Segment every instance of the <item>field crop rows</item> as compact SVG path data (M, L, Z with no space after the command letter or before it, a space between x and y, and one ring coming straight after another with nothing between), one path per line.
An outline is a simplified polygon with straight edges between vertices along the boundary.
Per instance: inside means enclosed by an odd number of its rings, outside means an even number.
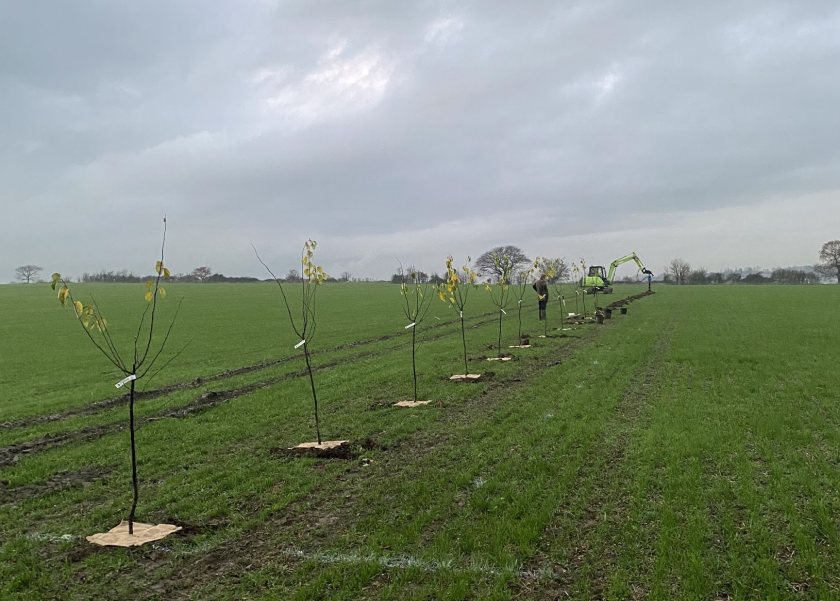
M156 544L130 550L94 547L83 536L109 528L124 516L130 499L125 411L102 360L81 344L81 333L44 287L4 286L0 294L12 317L0 324L5 341L0 378L0 596L7 598L438 599L828 599L840 596L840 474L840 389L837 371L840 331L829 321L838 300L837 287L669 287L629 305L629 313L599 325L585 325L541 339L532 306L525 324L535 348L516 350L516 361L490 363L498 315L478 292L467 321L471 368L488 376L478 384L455 384L447 376L459 372L460 339L456 316L438 303L423 332L418 357L421 396L433 404L405 411L390 404L411 396L410 360L395 285L326 285L322 299L323 331L314 346L325 439L349 438L352 450L341 460L294 456L285 449L314 436L308 384L272 287L257 285L180 285L170 292L186 296L174 345L193 339L187 350L139 400L140 520L181 524L185 530ZM133 295L130 287L115 285L94 288L103 309ZM619 286L607 302L640 291L640 287ZM515 344L515 316L506 320L505 339Z

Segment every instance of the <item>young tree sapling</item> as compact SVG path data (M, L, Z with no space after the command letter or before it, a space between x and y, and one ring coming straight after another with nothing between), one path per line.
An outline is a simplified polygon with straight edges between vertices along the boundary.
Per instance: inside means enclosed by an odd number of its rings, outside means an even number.
M569 275L569 268L563 258L551 258L543 257L539 259L542 271L547 274L547 283L551 286L555 296L560 306L560 312L561 330L563 326L565 315L565 297L562 295L561 284Z
M166 290L161 284L161 280L170 279L170 269L164 265L166 234L166 220L164 217L164 229L159 260L155 264L155 278L146 282L144 296L146 304L133 339L130 354L120 353L118 342L114 338L96 300L91 298L91 304L84 304L73 295L66 280L58 273L52 273L51 289L58 289L58 299L62 306L70 305L78 322L88 339L111 364L125 377L115 385L119 388L128 383L129 389L129 420L132 490L133 494L128 519L128 533L134 534L135 515L139 497L137 468L135 412L135 392L137 384L149 375L158 362L167 345L181 305L180 300L162 337L156 336L159 325L156 321L158 310L158 301L166 297ZM149 380L166 367L183 351L184 346L149 376Z
M492 303L499 309L497 356L498 361L502 359L501 343L502 335L502 323L510 298L511 288L510 290L512 276L515 265L510 256L499 252L492 252L490 258L497 280L493 285L489 282L485 283L485 290L490 294Z
M400 287L403 314L408 322L406 329L411 329L411 349L414 401L418 402L418 387L416 362L417 332L427 314L434 296L429 293L429 281L421 282L417 270L409 268L407 275L400 265L402 281Z
M518 326L518 346L523 346L522 321L522 312L525 293L530 289L532 284L531 280L534 272L537 268L537 263L535 260L527 269L518 271L514 277L516 284L514 291L515 296L517 300Z
M575 316L581 316L580 303L580 288L582 284L580 270L578 263L572 263L573 290L575 294Z
M295 348L302 346L309 379L313 402L316 436L318 445L322 444L318 401L309 346L313 341L317 327L316 300L317 289L328 277L322 268L314 262L314 253L317 245L316 241L309 239L304 245L301 256L301 268L302 276L299 282L301 297L301 313L299 319L295 319L281 279L277 277L254 249L258 260L268 272L279 288L292 330L300 340Z
M438 295L441 301L458 310L460 321L465 370L463 378L466 379L469 374L464 319L464 311L469 298L469 291L476 287L477 273L470 268L471 257L467 257L466 263L462 266L460 275L454 264L454 257L448 256L446 262L447 271L444 283L439 286Z
M581 283L581 293L582 313L584 320L587 316L586 297L587 291L583 285L584 279L587 275L587 266L585 260L581 257L580 264L580 268L582 276Z
M558 276L558 265L559 259L552 259L544 257L537 257L535 264L538 270L546 276L546 281L550 282ZM548 312L546 310L546 315L543 321L544 325L544 333L542 337L548 337L548 320L547 316ZM547 292L545 296L549 296Z

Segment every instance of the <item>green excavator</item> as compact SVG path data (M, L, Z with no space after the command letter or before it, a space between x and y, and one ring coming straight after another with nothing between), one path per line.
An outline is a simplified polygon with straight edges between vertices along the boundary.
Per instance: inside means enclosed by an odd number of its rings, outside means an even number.
M612 293L615 273L618 266L629 261L635 261L640 271L646 275L653 276L652 271L646 269L641 260L635 252L630 253L632 254L616 259L610 264L608 273L603 266L589 266L587 277L581 278L580 284L585 290L588 295L597 292L607 294Z

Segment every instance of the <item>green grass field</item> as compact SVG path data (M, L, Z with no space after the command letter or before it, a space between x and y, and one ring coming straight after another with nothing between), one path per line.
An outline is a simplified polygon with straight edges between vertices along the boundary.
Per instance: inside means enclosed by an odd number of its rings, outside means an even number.
M166 371L140 389L138 447L141 492L137 520L183 525L185 530L158 543L131 549L93 547L83 537L112 528L126 515L131 499L126 404L113 384L122 377L90 346L71 315L45 285L1 285L0 356L0 598L5 599L617 599L840 599L840 331L836 319L840 287L661 287L607 322L558 332L557 302L550 304L551 336L542 340L533 302L527 305L524 328L535 347L516 351L516 361L490 363L498 325L486 292L476 291L467 311L470 369L486 376L476 385L448 382L449 375L463 372L457 315L437 301L419 333L420 396L434 403L414 410L390 406L412 395L410 352L397 286L382 284L327 285L319 294L319 331L313 347L325 439L351 439L353 456L339 460L290 456L284 449L315 437L309 387L274 285L171 285L163 314L184 299L170 348L188 347ZM143 285L74 286L77 295L94 294L118 337L127 338L143 304ZM514 309L504 323L506 344L517 342ZM641 286L618 286L609 301L641 291Z

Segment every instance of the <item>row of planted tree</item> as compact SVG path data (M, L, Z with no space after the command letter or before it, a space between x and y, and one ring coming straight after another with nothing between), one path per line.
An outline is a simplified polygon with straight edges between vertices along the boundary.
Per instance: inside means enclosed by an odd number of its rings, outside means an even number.
M517 344L509 348L529 348L530 342L522 332L522 310L529 291L534 291L537 301L546 302L551 292L547 284L552 282L554 295L560 304L560 329L564 329L565 321L588 321L601 314L595 297L590 315L584 289L574 287L575 312L567 311L567 301L555 277L562 264L556 259L538 258L526 267L517 267L509 255L499 252L492 254L495 277L480 283L478 273L470 267L470 257L459 269L451 256L446 259L446 275L443 283L435 285L420 280L410 269L401 283L402 310L410 332L414 403L422 403L418 397L417 361L418 333L436 297L458 313L465 373L453 375L450 380L471 381L480 379L480 374L469 374L465 318L472 291L484 288L498 312L497 356L490 360L509 360L511 355L502 352L502 324L509 308L516 311L518 322ZM74 296L67 281L58 273L52 273L51 284L63 306L70 306L86 337L123 377L115 387L128 386L129 425L131 458L132 501L127 520L99 539L88 537L92 542L129 546L155 540L154 527L142 523L143 533L152 532L146 539L135 537L135 517L139 494L135 432L135 395L138 382L160 372L183 352L183 347L163 359L180 307L180 301L168 323L160 324L157 305L167 294L162 283L170 278L170 269L165 265L166 219L159 258L155 265L155 276L145 283L145 308L139 318L133 339L128 348L118 345L99 306L94 300L86 304ZM308 240L304 245L301 257L302 280L291 287L277 276L255 251L257 259L276 282L291 327L298 339L295 349L302 349L312 396L317 442L300 445L309 449L324 449L343 441L322 441L318 397L310 349L318 327L317 290L327 279L326 271L315 261L316 241ZM576 275L587 271L583 261L572 268ZM544 337L548 337L548 320L544 318ZM299 295L299 310L292 297ZM169 531L162 529L163 535L178 528L173 526Z

